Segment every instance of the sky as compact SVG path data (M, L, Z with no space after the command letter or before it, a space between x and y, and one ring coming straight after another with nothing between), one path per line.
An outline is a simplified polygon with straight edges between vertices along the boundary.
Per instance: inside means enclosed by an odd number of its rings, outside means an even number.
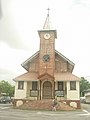
M10 83L14 83L12 79L26 72L22 67L21 64L36 52L39 50L40 39L37 31L42 29L48 12L47 13L47 8L50 8L50 18L53 28L57 30L57 38L55 41L55 49L61 53L70 60L75 63L75 68L74 66L73 74L79 77L84 77L88 80L90 80L90 53L89 55L90 49L90 0L1 0L0 9L0 81L3 80L8 80Z

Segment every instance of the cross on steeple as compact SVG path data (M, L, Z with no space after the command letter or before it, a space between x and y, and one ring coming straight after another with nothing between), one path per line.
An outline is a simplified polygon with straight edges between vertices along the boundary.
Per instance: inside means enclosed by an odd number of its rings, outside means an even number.
M50 20L49 13L50 9L49 8L47 9L48 11L47 17L44 24L43 29L51 29L51 27L50 23L51 25Z

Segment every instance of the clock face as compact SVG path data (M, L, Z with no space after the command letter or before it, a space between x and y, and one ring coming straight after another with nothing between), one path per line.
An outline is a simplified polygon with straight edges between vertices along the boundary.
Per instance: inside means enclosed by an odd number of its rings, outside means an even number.
M51 34L48 33L44 34L44 38L47 39L51 38L50 37L50 35Z
M43 61L45 62L49 62L50 58L51 57L47 54L43 56Z

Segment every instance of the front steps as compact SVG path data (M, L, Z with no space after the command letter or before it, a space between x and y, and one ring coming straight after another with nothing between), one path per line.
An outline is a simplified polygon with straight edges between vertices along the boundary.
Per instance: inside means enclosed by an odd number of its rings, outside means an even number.
M52 110L52 100L36 100L38 101L34 100L35 101L31 100L25 100L27 101L23 103L25 104L20 105L18 108L22 109L35 110ZM69 110L67 111L71 110L75 110L75 108L71 107L70 106L65 104L66 103L60 102L58 102L57 109L58 110Z

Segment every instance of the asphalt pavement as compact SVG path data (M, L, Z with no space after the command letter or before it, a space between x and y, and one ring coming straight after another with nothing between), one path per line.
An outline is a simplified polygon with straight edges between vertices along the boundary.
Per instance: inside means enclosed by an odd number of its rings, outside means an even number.
M12 106L10 104L6 105L8 104L3 105L3 104L1 105L0 103L0 120L77 120L75 119L80 120L90 120L90 110L89 112L90 108L89 110L90 105L82 104L82 106L84 106L81 110L71 111L38 111L38 110L36 111L26 110L12 109Z

